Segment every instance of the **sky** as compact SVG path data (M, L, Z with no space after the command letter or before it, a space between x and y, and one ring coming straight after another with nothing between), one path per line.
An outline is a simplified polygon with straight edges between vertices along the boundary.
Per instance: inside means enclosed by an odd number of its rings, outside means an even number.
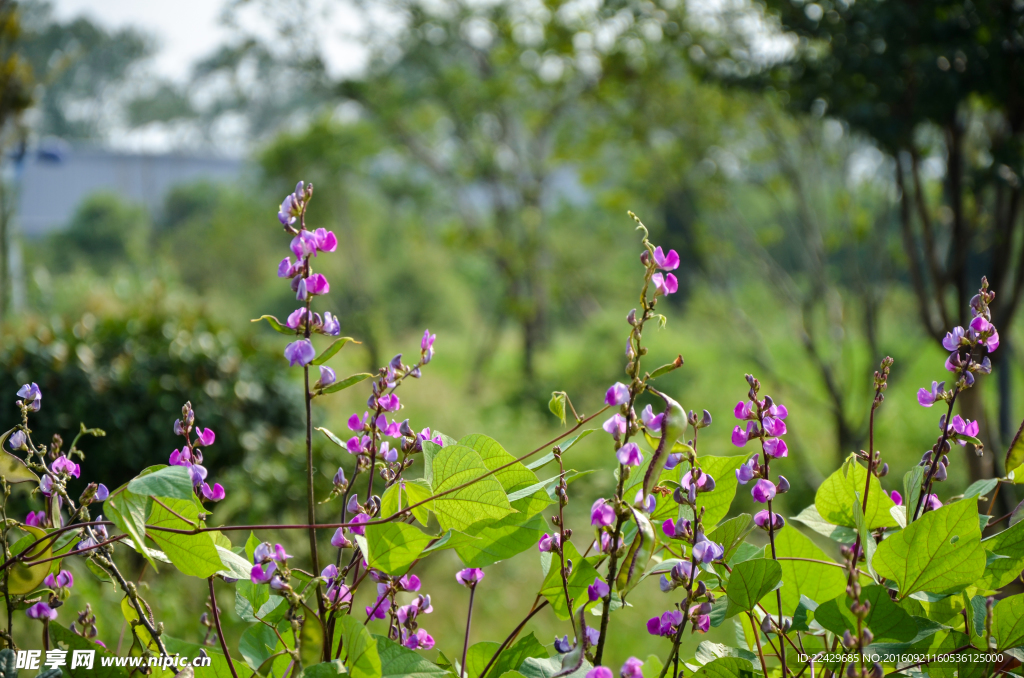
M109 28L135 27L157 38L158 50L152 65L157 74L181 82L187 80L192 64L232 38L232 31L221 22L221 13L227 2L223 0L51 0L58 19L65 20L84 15ZM328 61L328 66L333 75L349 74L359 69L364 53L349 36L360 27L359 16L348 3L329 0L313 0L324 20L317 22L314 28Z

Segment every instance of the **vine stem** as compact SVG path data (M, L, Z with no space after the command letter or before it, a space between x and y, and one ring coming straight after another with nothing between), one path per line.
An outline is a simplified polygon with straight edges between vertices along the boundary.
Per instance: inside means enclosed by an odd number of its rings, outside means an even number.
M762 457L765 471L765 478L770 481L770 459L765 447L764 413L759 408L758 421L761 434ZM775 531L774 522L773 503L770 498L767 502L768 518L768 530L772 559L778 561L774 536ZM783 625L783 612L780 587L776 591L778 610L778 631L780 638L785 636ZM780 643L779 655L782 668L782 673L784 677L789 673L787 666L786 653L784 644ZM755 628L755 637L758 632Z
M239 678L234 665L222 629L217 602L215 597L214 578L212 575L208 580L212 611L214 621L221 647L224 654L233 678Z
M531 618L549 604L546 599L538 605L538 601L536 598L530 611L526 616L513 631L503 642L489 661L480 674L480 678L486 678L488 672L497 660L500 655L514 640L522 630Z
M466 661L468 651L469 639L472 616L474 599L475 595L476 583L470 587L470 597L469 601L466 626L464 638L464 645L460 669L460 678L465 677Z
M950 420L955 402L959 394L960 390L954 390L953 396L950 400L945 421L945 426L939 441L936 446L931 465L927 474L926 482L924 490L920 495L912 518L912 522L917 520L921 511L923 502L931 492L933 478L935 471L943 453L943 448L948 439L950 425Z

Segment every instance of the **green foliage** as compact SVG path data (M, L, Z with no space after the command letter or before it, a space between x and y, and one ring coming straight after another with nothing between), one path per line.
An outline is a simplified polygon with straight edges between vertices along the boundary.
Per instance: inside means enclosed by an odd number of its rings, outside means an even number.
M382 665L376 642L365 626L352 616L346 615L340 619L341 636L343 647L344 662L352 678L380 678L382 671Z
M754 559L737 564L731 574L726 588L729 604L725 617L730 617L741 612L747 612L752 611L759 601L776 588L782 582L782 567L777 561L766 559Z
M370 566L381 570L388 574L395 575L403 574L413 562L420 557L424 548L431 542L431 537L412 525L396 522L368 526L364 531L368 548L367 558Z
M495 476L484 477L489 470L480 455L472 448L461 445L448 445L440 449L430 461L432 473L431 482L435 496L445 491L449 494L434 500L432 508L442 528L463 530L485 519L501 519L513 510L500 483ZM454 489L477 479L481 480L461 489Z
M852 454L843 464L841 468L828 477L818 488L815 498L815 506L820 516L828 522L837 525L855 528L854 505L857 501L857 496L863 496L868 475L866 470ZM890 508L896 506L883 490L877 478L872 475L867 508L865 512L866 524L869 529L881 527L896 527L897 523L890 513Z

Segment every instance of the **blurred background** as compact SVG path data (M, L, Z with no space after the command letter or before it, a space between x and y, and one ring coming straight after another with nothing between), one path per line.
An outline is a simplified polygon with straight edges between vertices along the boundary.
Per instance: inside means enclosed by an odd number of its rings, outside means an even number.
M781 466L793 485L783 511L795 516L846 455L865 446L873 372L884 355L895 357L887 398L877 418L876 445L894 471L883 483L891 490L936 438L938 411L917 406L916 390L944 377L941 335L968 317L968 302L985 274L998 294L993 313L1002 338L991 375L960 399L962 415L980 420L985 455L965 449L939 496L954 496L974 479L1005 473L1000 462L1024 414L1018 311L1024 280L1024 233L1021 216L1024 131L1024 1L898 3L879 0L570 0L427 0L31 1L0 0L0 393L7 394L3 428L15 423L14 390L36 380L46 396L34 424L37 439L73 435L81 423L107 430L106 438L86 441L83 478L117 486L148 465L164 462L175 444L171 426L186 399L218 437L207 464L229 492L212 523L300 520L304 511L300 373L285 366L282 336L249 321L267 312L283 318L296 306L291 291L274 273L289 244L274 212L299 178L316 185L308 223L337 233L339 252L316 261L333 285L321 308L340 315L343 334L359 339L334 360L339 373L374 370L400 351L414 356L424 327L437 333L437 356L420 380L403 387L404 416L454 437L484 431L519 455L559 431L546 406L552 390L566 390L580 412L593 412L609 383L623 378L626 315L639 296L641 241L627 208L643 218L655 243L680 252L679 292L661 304L669 324L647 333L653 366L683 354L686 366L665 378L663 388L688 408L710 410L716 423L701 439L702 452L730 456L731 405L744 396L748 371L789 408L790 456ZM473 638L500 640L528 608L527 590L542 579L533 550L491 568ZM202 639L203 583L145 573L141 560L132 564L174 636ZM458 655L466 593L454 586L455 556L446 551L421 571L437 610L424 624L449 656ZM605 436L592 436L567 455L570 467L605 469L576 481L570 512L580 545L588 543L587 507L612 491L613 454ZM652 584L635 593L611 646L612 662L668 650L642 623L670 605ZM118 594L82 569L74 609L101 596L100 638L115 647ZM315 423L338 431L367 395L359 388L316 402ZM318 478L325 496L337 465L351 466L349 455L317 439ZM567 626L541 613L530 626L544 644ZM1001 516L1017 505L1012 488L1004 488L991 512ZM229 612L226 633L235 640L245 626ZM18 510L36 508L37 498L15 493ZM281 535L293 552L304 552L300 536ZM752 508L741 489L733 513ZM711 637L732 637L729 623Z

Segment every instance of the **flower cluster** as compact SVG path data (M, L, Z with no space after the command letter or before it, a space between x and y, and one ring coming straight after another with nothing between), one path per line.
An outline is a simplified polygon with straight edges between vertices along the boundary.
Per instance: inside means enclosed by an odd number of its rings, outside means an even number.
M263 542L254 549L253 556L253 564L250 574L250 579L253 584L270 584L271 588L278 590L284 589L287 583L287 576L288 572L287 561L291 556L285 552L284 548L280 543L272 546L267 542Z
M225 498L225 490L221 484L215 482L212 487L207 481L208 470L202 465L203 459L202 447L208 447L214 443L216 438L214 431L210 428L202 429L194 426L195 414L191 404L187 402L182 409L182 418L174 421L174 433L186 439L184 445L179 449L175 449L170 455L168 463L173 466L185 466L189 471L197 494L210 501L219 501ZM195 437L191 437L194 431Z
M782 437L787 431L785 420L789 411L784 405L775 403L771 397L758 398L760 383L751 375L746 376L749 387L747 400L738 402L734 409L734 416L742 421L747 421L746 427L736 426L732 434L732 442L739 447L744 447L749 440L759 439L762 449L761 453L756 453L735 472L738 482L744 485L756 479L750 493L756 502L769 504L769 508L755 514L754 521L757 526L770 532L780 529L785 525L784 519L770 510L770 502L779 494L788 492L790 488L788 480L781 474L777 483L770 481L769 458L784 458L788 456L788 448ZM763 455L763 463L758 463Z
M644 678L643 668L644 662L635 657L629 657L620 669L620 678ZM609 668L602 666L598 666L588 671L585 678L614 678L614 674Z

